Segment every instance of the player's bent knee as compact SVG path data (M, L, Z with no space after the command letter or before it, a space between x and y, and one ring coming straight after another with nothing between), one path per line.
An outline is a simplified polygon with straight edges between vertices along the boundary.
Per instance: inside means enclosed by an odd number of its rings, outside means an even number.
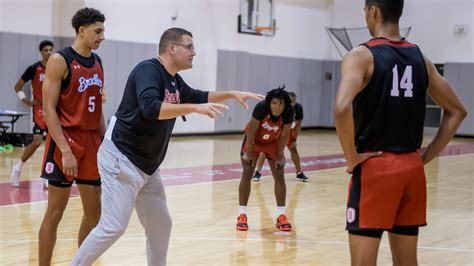
M37 148L40 146L41 146L42 142L42 138L37 138L39 139L34 138L32 143L36 149Z
M95 209L84 210L84 217L89 220L95 220L99 221L101 214L101 209L99 208Z
M96 228L102 232L100 234L110 238L110 237L114 238L118 238L125 233L126 229L127 229L128 223L124 224L116 223L109 223L105 226L104 224L100 223Z
M61 221L64 211L62 210L50 210L45 216L45 220L48 220L49 222L58 223Z

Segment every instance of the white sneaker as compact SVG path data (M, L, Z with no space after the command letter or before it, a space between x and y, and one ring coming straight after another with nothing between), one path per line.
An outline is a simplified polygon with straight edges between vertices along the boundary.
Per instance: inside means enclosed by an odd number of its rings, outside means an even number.
M47 179L43 179L43 187L44 189L48 189L48 180Z
M20 183L19 179L21 174L22 168L17 166L18 165L14 165L12 169L10 180L10 183L12 187L19 187Z

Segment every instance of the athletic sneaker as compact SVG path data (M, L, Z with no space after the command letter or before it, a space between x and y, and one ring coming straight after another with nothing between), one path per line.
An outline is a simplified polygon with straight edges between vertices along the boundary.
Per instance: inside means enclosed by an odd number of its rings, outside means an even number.
M248 229L247 218L246 214L240 214L237 219L237 222L236 229L240 231L247 231Z
M278 216L276 226L279 229L283 231L291 231L292 228L290 223L289 223L285 214L282 214Z
M259 182L261 177L261 173L259 171L255 171L255 175L253 176L252 181L257 182Z
M20 183L20 181L19 181L22 170L23 169L16 164L12 167L11 177L10 178L10 183L12 187L19 187Z
M296 175L297 180L304 182L309 182L309 178L305 176L305 175L302 171L301 173Z

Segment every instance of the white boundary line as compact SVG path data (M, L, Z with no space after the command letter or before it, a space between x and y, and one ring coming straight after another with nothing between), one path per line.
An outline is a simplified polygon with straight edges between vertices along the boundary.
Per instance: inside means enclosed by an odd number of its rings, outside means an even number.
M182 240L187 241L191 240L208 241L221 241L236 242L234 241L243 242L247 241L258 242L278 242L305 243L323 244L334 245L349 245L349 242L339 241L329 241L307 240L301 240L283 239L279 240L275 239L255 238L246 238L242 239L234 238L225 238L211 237L207 238L197 237L172 237L171 240ZM462 252L474 252L474 250L470 249L450 248L435 247L425 246L418 246L418 249L435 250L447 251ZM15 244L38 242L38 240L0 240L0 244ZM123 237L119 240L146 240L146 237ZM77 238L63 238L61 239L57 239L57 241L77 241ZM385 244L380 244L381 247L389 247L389 245Z

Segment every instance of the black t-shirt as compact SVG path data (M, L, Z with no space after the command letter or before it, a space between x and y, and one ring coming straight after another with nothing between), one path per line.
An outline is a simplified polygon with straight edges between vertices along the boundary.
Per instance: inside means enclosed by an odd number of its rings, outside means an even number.
M174 125L176 119L158 120L159 113L163 102L176 104L183 103L207 103L208 99L208 92L196 90L188 86L177 73L174 77L170 75L156 58L141 61L132 71L128 78L124 91L123 98L115 115L117 119L112 135L112 140L119 150L133 163L142 171L150 175L156 171L164 159Z
M41 61L39 61L29 66L22 75L21 78L25 83L31 80L35 77L37 66L41 64L44 68L46 67L42 65Z
M276 117L271 115L271 111L267 105L265 100L258 102L254 109L252 115L255 119L261 121L268 115L270 115L270 119L274 122L278 121L279 118L282 117L283 124L289 124L293 122L294 120L294 113L293 108L284 111L280 116Z
M294 107L295 119L295 121L298 121L303 120L303 108L301 104L300 103L296 103Z

